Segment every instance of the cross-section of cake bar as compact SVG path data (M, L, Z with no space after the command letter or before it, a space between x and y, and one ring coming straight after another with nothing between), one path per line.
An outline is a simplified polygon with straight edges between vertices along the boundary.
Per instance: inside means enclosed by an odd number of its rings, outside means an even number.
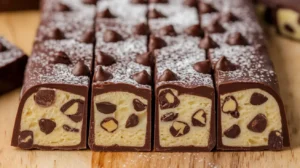
M155 67L155 94L156 98L155 129L155 151L210 151L215 145L215 125L214 88L212 78L210 74L211 70L210 62L205 57L205 50L198 48L199 39L195 37L179 36L175 37L165 37L161 38L167 43L167 46L155 51L156 64Z

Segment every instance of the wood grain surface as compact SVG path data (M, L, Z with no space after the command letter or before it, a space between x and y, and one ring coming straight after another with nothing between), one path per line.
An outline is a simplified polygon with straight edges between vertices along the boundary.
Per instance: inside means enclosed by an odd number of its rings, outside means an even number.
M281 93L286 109L292 148L279 152L220 152L186 153L134 153L124 152L120 153L106 152L92 152L88 150L82 151L24 151L10 146L13 126L18 105L20 89L17 89L0 97L0 168L21 168L25 167L50 168L66 168L87 168L91 167L120 168L158 168L162 167L177 168L195 167L196 168L217 168L221 167L236 168L243 168L247 167L256 168L300 168L300 111L300 48L300 44L274 35L273 30L268 31L267 39L271 57L274 62L279 79L281 89ZM39 22L39 14L37 11L27 12L0 13L0 36L3 36L22 48L26 53L30 54L33 40L37 26Z

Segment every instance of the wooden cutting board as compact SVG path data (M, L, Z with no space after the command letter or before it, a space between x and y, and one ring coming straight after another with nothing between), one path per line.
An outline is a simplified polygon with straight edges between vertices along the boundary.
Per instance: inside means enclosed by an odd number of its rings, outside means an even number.
M0 168L11 168L32 167L43 168L62 167L75 168L96 167L131 168L135 167L140 168L146 167L151 168L168 167L172 168L179 167L193 167L197 168L206 167L210 168L215 166L216 168L223 167L234 168L239 167L243 168L246 167L259 168L300 167L300 90L300 43L296 43L289 40L278 37L269 30L268 37L268 43L271 57L274 62L278 75L281 88L281 94L286 108L292 147L284 151L278 152L220 152L186 153L136 153L122 152L118 153L108 152L92 152L88 150L82 151L24 151L10 146L13 126L18 105L20 89L17 89L0 97ZM31 52L32 44L36 29L39 22L39 11L26 12L0 13L0 35L5 37L20 47L28 54Z

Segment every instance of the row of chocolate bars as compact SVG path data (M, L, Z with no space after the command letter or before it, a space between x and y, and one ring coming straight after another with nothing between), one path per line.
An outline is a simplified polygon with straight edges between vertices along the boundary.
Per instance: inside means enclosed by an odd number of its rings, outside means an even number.
M284 108L278 92L277 78L272 64L266 50L262 29L258 24L251 0L204 0L200 2L193 0L112 0L44 0L41 5L42 15L31 57L28 63L11 145L26 149L58 149L62 150L85 149L87 143L93 151L150 151L153 143L154 151L212 151L216 145L216 150L280 150L290 145Z

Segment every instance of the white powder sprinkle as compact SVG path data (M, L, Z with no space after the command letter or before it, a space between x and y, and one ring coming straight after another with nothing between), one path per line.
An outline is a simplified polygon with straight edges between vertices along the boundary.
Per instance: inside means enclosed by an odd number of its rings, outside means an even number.
M74 66L79 60L83 60L86 65L91 69L92 61L92 52L93 46L90 44L86 44L80 43L74 40L63 40L59 41L51 40L40 43L36 43L34 46L32 55L29 60L29 63L27 67L25 80L26 86L24 90L28 89L33 86L41 84L45 84L49 83L54 84L70 84L88 86L89 84L89 76L73 76L72 71ZM72 63L72 64L68 65L62 64L54 64L50 62L56 52L60 51L65 52L69 57Z
M6 51L2 52L0 52L0 67L2 67L10 63L11 63L19 58L20 58L25 55L23 51L12 44L2 37L0 35L0 43L6 47L7 49Z
M213 87L212 75L199 73L193 69L193 65L198 62L206 60L205 55L205 50L199 49L198 45L199 39L194 37L178 36L176 37L164 37L164 39L168 44L168 46L161 49L155 51L156 61L156 65L157 79L161 76L166 69L173 71L177 76L178 80L176 81L159 82L157 85L158 86L165 84L171 83L180 85L184 85L186 87L191 87L204 86Z
M147 20L146 16L147 14L147 7L146 5L134 4L131 3L127 0L102 0L97 2L97 12L101 12L105 10L105 9L109 9L112 14L117 17L115 20L136 21L134 22L146 22Z
M178 34L182 34L186 28L196 24L199 24L198 13L196 8L192 8L180 5L175 5L155 4L150 4L149 9L155 9L160 12L166 16L166 18L149 19L149 24L150 28L153 32L158 30L162 27L169 25L173 25L175 29L175 30Z

